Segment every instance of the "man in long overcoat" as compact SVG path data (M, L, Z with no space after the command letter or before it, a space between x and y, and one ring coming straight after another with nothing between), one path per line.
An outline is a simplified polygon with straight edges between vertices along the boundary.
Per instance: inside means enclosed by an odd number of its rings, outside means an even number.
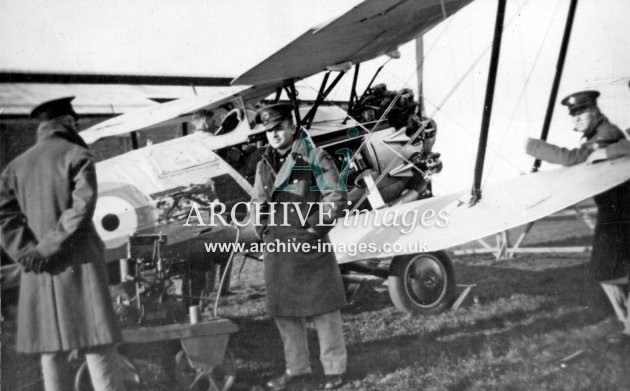
M30 116L39 121L36 144L9 164L2 173L0 192L0 236L2 247L11 257L22 265L18 310L17 333L17 350L21 353L40 353L46 391L71 389L72 379L66 364L68 352L80 348L85 354L95 390L124 390L114 342L120 337L108 289L106 264L103 255L104 247L92 222L97 196L97 187L94 159L87 146L76 132L76 115L71 105L72 97L47 102L35 108Z
M338 187L339 173L332 159L322 150L315 150L310 143L300 143L298 131L292 117L293 106L289 104L277 104L263 108L257 115L256 120L266 132L269 145L257 166L252 203L266 207L256 227L257 233L267 246L263 256L267 297L267 310L274 318L283 341L286 369L283 375L268 382L265 387L272 390L283 390L297 383L307 382L311 372L305 323L305 318L311 318L318 332L322 363L325 375L324 389L332 389L341 386L346 368L346 352L342 329L340 310L346 303L341 275L333 252L328 249L317 250L318 243L329 243L327 234L345 206L347 194ZM280 245L288 243L300 245L300 250L287 248L283 253ZM304 251L302 244L311 246L310 251ZM308 166L314 169L299 169Z
M610 301L617 316L624 326L624 330L619 334L612 334L607 337L608 343L617 343L630 341L630 317L628 307L630 303L626 292L628 283L628 271L630 267L630 180L594 197L598 211L590 263L592 277L599 282ZM529 139L526 146L527 153L539 159L558 164L569 166L587 161L591 162L603 158L613 158L629 154L628 143L622 131L610 122L601 112L595 102L600 93L596 91L582 91L567 96L561 103L567 106L575 124L575 130L583 133L583 143L579 148L569 149L558 147L541 140Z

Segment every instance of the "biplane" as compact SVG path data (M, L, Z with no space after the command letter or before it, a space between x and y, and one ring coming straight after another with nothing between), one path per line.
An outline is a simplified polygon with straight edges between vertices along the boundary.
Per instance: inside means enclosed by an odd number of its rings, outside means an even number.
M583 165L534 173L487 186L482 196L481 183L498 56L506 0L499 0L491 64L473 190L426 198L409 187L418 172L424 189L430 191L430 179L439 169L439 157L431 149L438 127L418 106L405 104L405 90L394 94L371 82L363 93L357 93L357 76L362 62L390 53L460 10L472 0L366 0L336 19L313 28L233 81L233 86L215 94L183 98L112 118L80 133L94 149L111 137L128 137L135 149L97 163L99 197L93 221L106 246L106 258L114 265L128 257L128 239L135 235L161 234L168 238L160 256L186 260L198 270L229 262L229 253L208 253L203 243L251 243L257 241L252 226L240 227L232 223L247 213L245 208L212 224L188 225L192 204L213 208L218 202L229 207L249 201L255 165L265 144L265 136L256 131L254 116L258 102L277 102L284 96L296 105L295 119L319 147L338 157L340 171L347 165L347 181L354 187L350 195L353 224L340 220L330 234L333 244L370 243L376 246L371 251L337 252L338 261L345 275L365 273L388 279L390 296L398 309L415 313L435 312L446 307L455 293L455 274L446 249L536 220L630 179L630 159L621 159L590 166ZM217 132L195 132L167 141L139 146L138 134L150 135L153 129L168 126L186 126L194 112L203 109L218 112L223 119ZM413 224L404 234L398 226L387 223L388 216L422 215L427 211L443 212L444 225ZM330 92L354 66L354 78L346 108L326 104ZM296 87L298 81L323 72L322 84L312 105L301 104ZM411 250L419 240L424 244L420 250ZM352 151L349 155L334 154L341 149Z

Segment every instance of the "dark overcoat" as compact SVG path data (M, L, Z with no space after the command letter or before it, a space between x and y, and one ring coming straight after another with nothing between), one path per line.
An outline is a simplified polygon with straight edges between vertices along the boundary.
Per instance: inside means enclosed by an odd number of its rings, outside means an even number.
M598 209L597 221L593 239L593 249L591 254L590 267L593 277L598 281L612 280L627 275L630 264L630 181L593 197ZM625 144L625 138L621 130L603 116L595 122L593 127L586 132L586 139L581 147L573 149L560 148L540 140L530 140L526 148L528 153L535 157L548 162L570 166L586 161L591 152L597 147L606 147L617 150L619 145Z
M38 129L38 139L36 144L9 164L2 174L0 192L0 235L3 248L15 260L27 252L36 249L39 254L49 259L49 264L44 272L22 271L21 275L18 314L17 350L26 353L56 352L107 344L119 340L120 334L113 311L108 288L106 265L103 255L104 247L91 221L97 198L97 186L93 156L65 117L41 123Z
M317 183L316 174L309 170L289 170L291 156L295 156L297 166L309 166L306 158L296 150L294 145L293 149L278 171L274 171L273 150L268 148L257 166L252 202L266 206L271 202L277 202L273 208L273 222L270 216L263 216L261 223L256 229L259 236L266 244L279 242L308 243L314 247L319 243L329 243L327 234L335 220L345 208L347 193L338 188L339 173L333 161L327 153L319 149L315 152L321 168L320 182L322 178L334 189L312 189ZM272 316L286 316L307 317L337 310L347 304L340 271L333 251L319 251L315 248L310 251L271 252L266 250L263 254L267 295L267 309ZM294 190L277 190L287 177ZM299 211L306 220L304 225L298 215ZM297 203L288 205L285 212L284 203ZM308 232L310 226L316 233ZM309 201L315 206L309 208ZM319 208L322 209L321 222Z

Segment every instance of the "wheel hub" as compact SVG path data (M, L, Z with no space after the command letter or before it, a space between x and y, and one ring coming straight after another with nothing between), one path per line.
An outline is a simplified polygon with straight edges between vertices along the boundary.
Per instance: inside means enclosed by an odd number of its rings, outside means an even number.
M407 288L410 298L419 305L428 306L440 300L445 287L445 274L438 263L431 258L421 257L410 263L407 272Z

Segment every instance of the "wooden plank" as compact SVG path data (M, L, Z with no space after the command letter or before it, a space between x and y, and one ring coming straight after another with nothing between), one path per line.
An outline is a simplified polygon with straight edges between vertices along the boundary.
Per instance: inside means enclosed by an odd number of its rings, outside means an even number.
M458 287L464 287L464 289L452 305L451 308L454 311L460 308L464 303L469 296L470 292L471 292L472 288L476 286L476 284L471 284L473 285L458 285Z
M123 343L139 343L154 342L164 340L183 339L201 337L209 337L236 332L240 329L235 323L227 319L217 319L219 320L204 321L193 325L184 323L180 323L155 326L147 326L122 329L123 339Z

